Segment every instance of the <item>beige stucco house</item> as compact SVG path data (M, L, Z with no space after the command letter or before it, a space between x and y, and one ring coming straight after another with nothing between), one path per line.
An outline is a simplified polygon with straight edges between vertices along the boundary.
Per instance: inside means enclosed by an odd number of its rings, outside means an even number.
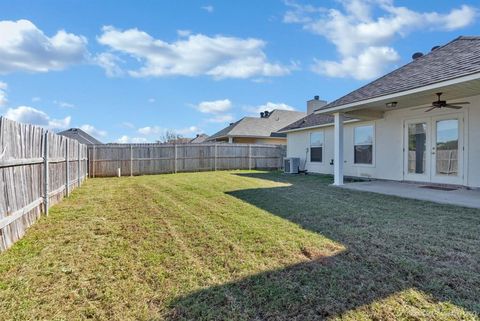
M287 156L299 158L309 172L334 174L336 185L342 185L345 176L459 185L480 188L480 37L459 37L451 42L433 50L390 73L318 109L313 113L283 128L280 132L287 134Z

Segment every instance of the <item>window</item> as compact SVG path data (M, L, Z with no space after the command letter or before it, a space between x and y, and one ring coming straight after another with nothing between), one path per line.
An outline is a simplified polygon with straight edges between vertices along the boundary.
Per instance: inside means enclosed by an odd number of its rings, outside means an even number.
M354 132L354 164L373 164L373 144L374 128L371 124L367 126L363 126L355 127Z
M324 136L323 132L314 132L310 134L310 161L313 162L322 162L323 151L324 137Z

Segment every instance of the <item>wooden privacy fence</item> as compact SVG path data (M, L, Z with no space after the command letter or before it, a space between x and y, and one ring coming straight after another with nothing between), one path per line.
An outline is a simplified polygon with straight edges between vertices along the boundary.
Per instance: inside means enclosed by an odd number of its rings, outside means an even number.
M37 220L42 212L48 214L48 208L58 202L72 190L83 182L87 174L87 147L71 139L51 133L42 128L27 124L22 124L0 117L0 251L5 250L24 235L27 228Z
M282 167L282 161L285 154L285 147L274 145L240 144L179 144L175 145L155 144L109 144L89 146L88 150L89 156L89 177L100 177L117 176L119 171L122 176L184 172L242 169L278 169Z

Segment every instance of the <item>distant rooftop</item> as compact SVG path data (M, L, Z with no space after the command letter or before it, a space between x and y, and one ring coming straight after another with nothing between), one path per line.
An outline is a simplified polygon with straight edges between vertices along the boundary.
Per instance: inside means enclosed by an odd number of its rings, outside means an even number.
M198 134L196 137L190 140L190 143L202 143L206 141L209 137L208 135L204 134Z
M233 123L211 136L210 136L208 140L212 140L227 137L260 137L264 138L269 137L280 137L284 136L277 133L278 130L304 117L306 113L302 112L276 109L269 113L267 117L245 117L234 123Z
M90 145L103 144L103 143L94 137L79 128L71 128L69 129L58 133L58 134L69 138L74 139L83 144Z

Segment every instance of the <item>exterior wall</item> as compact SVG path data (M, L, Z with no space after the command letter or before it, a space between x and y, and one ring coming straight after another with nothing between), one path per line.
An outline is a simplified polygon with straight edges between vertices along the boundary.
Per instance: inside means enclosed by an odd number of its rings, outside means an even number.
M459 110L446 109L425 113L423 109L412 111L415 107L386 112L384 118L379 120L348 123L344 124L344 175L350 176L404 181L404 155L403 148L404 132L403 125L405 120L460 113L464 114L464 160L463 165L464 185L472 187L480 187L480 142L480 95L459 100L469 101L471 104ZM333 174L333 165L329 165L333 158L334 144L333 126L287 133L287 157L300 157L301 168L305 167L308 171L329 174ZM354 138L354 128L358 125L374 124L373 165L354 164L353 142ZM312 163L306 153L306 149L310 147L310 133L316 131L324 131L323 163Z

